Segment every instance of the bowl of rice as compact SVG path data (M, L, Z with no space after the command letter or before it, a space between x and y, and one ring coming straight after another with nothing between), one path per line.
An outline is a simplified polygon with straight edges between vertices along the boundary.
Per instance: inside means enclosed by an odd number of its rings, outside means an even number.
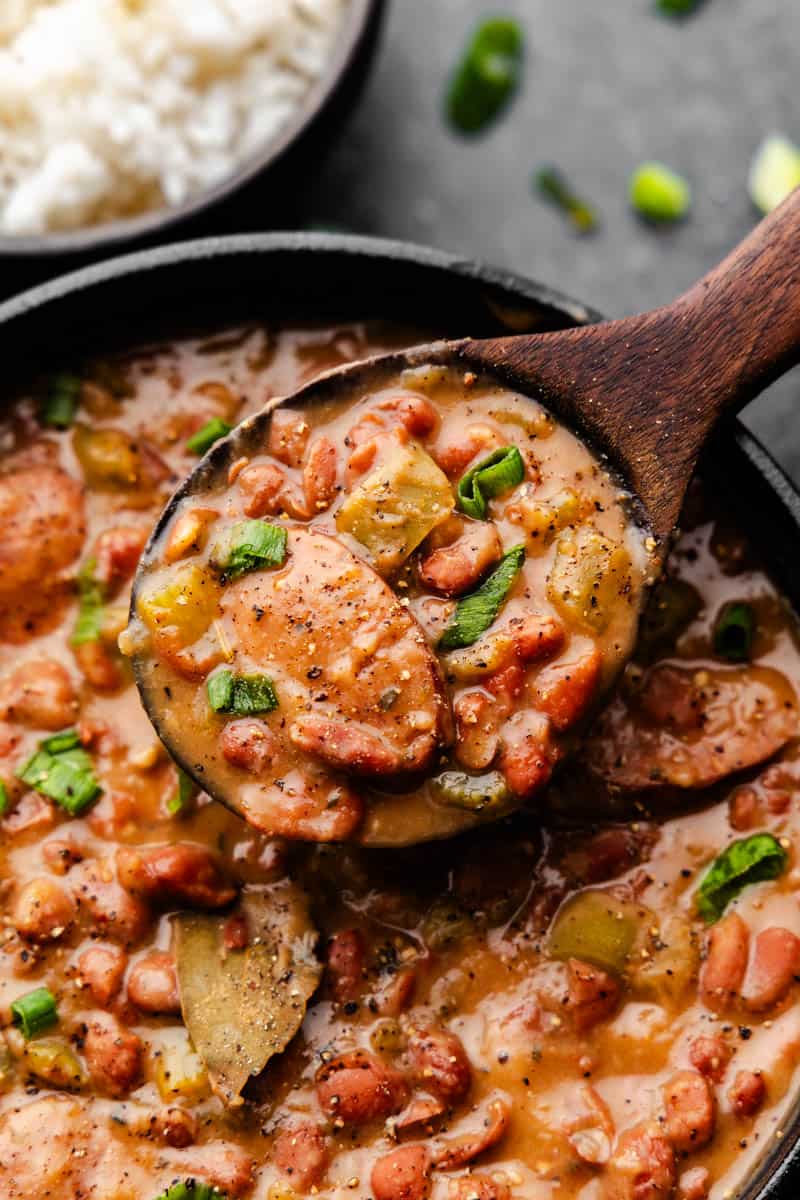
M155 239L166 229L214 217L323 129L327 137L363 78L375 43L384 0L0 0L0 256L84 256L112 246Z

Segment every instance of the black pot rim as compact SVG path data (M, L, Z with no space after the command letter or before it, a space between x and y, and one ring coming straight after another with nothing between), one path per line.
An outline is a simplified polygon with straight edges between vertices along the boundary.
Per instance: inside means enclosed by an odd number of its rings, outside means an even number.
M0 236L0 259L46 259L64 255L109 252L148 237L167 235L181 224L199 216L230 197L279 162L321 116L342 82L356 62L369 39L369 31L381 21L387 0L352 0L341 27L335 37L332 55L323 72L288 120L262 148L251 155L229 175L210 188L190 197L179 205L163 207L141 215L68 231L22 236Z
M562 326L601 320L600 314L558 291L507 270L488 267L460 256L405 242L343 234L285 232L211 237L137 251L77 270L23 292L0 305L0 343L12 361L18 341L27 365L30 351L26 337L18 338L29 318L34 326L69 309L70 299L95 290L102 305L107 284L204 263L212 264L249 259L268 260L271 255L319 256L321 269L331 256L369 261L387 272L399 266L446 276L477 291L494 290L524 309L527 303L550 313ZM723 426L704 457L703 470L724 493L737 519L746 528L757 529L759 553L796 608L800 609L800 557L786 552L788 546L800 544L800 493L770 454L736 418ZM794 1200L800 1192L800 1094L787 1113L783 1132L763 1153L737 1200ZM222 301L211 291L202 303L211 310Z

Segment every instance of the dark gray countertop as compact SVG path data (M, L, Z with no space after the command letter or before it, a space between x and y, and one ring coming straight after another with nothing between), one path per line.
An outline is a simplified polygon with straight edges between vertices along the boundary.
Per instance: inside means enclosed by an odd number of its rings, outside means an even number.
M428 243L535 276L614 316L666 302L697 278L747 232L756 218L745 189L750 157L766 133L780 130L800 142L800 103L797 85L800 54L800 3L796 0L708 0L690 20L670 20L655 14L649 0L506 0L496 7L483 0L394 0L379 60L362 102L343 139L310 185L309 200L313 221ZM505 117L486 135L468 142L452 134L441 119L442 84L473 23L491 11L516 15L527 31L528 50L524 88ZM644 227L627 208L626 185L630 170L646 158L658 158L689 177L695 202L688 222L665 231ZM750 407L745 418L800 483L800 376L797 371ZM578 237L531 191L531 173L542 163L557 163L601 212L603 227L590 237Z

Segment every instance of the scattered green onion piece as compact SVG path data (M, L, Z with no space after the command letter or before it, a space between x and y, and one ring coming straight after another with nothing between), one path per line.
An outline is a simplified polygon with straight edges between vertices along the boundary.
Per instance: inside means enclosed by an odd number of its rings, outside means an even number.
M18 777L29 786L51 799L72 816L78 816L96 800L102 791L93 773L93 765L89 755L79 744L79 739L74 730L67 730L52 736L41 743L38 751L29 759L18 773Z
M488 509L487 500L510 490L523 480L525 471L523 460L519 450L514 446L500 447L468 471L459 482L457 488L457 499L458 507L469 516L478 519L484 519Z
M156 1200L226 1200L226 1194L211 1185L193 1180L189 1180L175 1183L159 1196Z
M167 802L167 810L170 815L174 816L184 812L190 803L197 789L193 781L181 768L177 768L178 784L176 792Z
M773 134L761 143L751 164L748 179L748 188L751 199L756 208L765 214L777 207L795 187L800 186L800 148L783 135Z
M39 987L17 999L10 1006L14 1023L20 1028L26 1041L58 1022L58 1015L55 997L47 987Z
M8 789L4 781L0 779L0 817L4 816L8 812L10 800Z
M703 0L656 0L656 7L661 11L669 15L682 16L688 15L695 11L700 5Z
M471 775L465 772L447 769L431 779L431 784L438 802L446 806L473 812L501 810L507 805L511 798L511 793L501 772L492 771L482 775Z
M450 82L446 99L446 111L450 123L462 133L476 133L494 120L509 101L519 83L523 53L524 39L519 25L511 19L495 18L483 22L474 32Z
M105 619L104 589L95 576L96 560L90 557L82 566L77 578L79 597L79 605L77 619L70 641L72 647L99 640Z
M244 716L273 711L278 707L278 700L272 681L265 675L238 676L227 670L220 670L210 677L207 682L207 692L210 705L214 712Z
M258 520L247 520L236 524L224 537L221 544L212 551L212 561L223 573L227 579L234 579L254 569L277 567L285 562L287 547L287 531L283 528Z
M446 651L462 648L473 644L491 626L513 585L525 559L525 549L522 544L507 551L498 566L476 590L459 601L450 622L440 637L437 648Z
M39 748L51 755L57 755L69 750L73 750L81 745L79 735L76 729L69 728L52 735L41 742Z
M755 612L751 605L745 602L729 602L722 607L715 621L713 633L713 648L716 655L731 662L746 662L750 660L756 627Z
M707 923L712 924L721 918L727 906L746 886L759 882L776 879L784 872L788 863L788 854L777 839L769 833L759 833L732 843L717 857L701 881L697 896L697 909Z
M573 192L561 172L556 167L546 166L537 171L534 178L535 185L541 194L564 212L575 229L581 233L587 233L595 229L598 223L596 211L592 207Z
M691 204L691 190L686 180L666 166L656 162L646 162L637 168L632 175L629 184L629 196L632 207L641 215L650 221L664 223L678 221L688 214Z
M67 429L73 422L78 403L82 382L75 376L68 373L59 373L51 378L41 409L40 415L42 423L55 428Z
M186 449L190 452L201 456L205 454L215 442L231 433L233 426L218 417L214 417L187 440Z

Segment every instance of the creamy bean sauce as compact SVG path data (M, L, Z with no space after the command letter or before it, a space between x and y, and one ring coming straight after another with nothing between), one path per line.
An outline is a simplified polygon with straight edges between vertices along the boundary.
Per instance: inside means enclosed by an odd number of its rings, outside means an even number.
M73 382L48 380L12 402L0 431L0 774L4 787L0 865L3 942L0 957L0 1194L12 1200L42 1196L150 1200L191 1179L226 1196L278 1200L312 1196L452 1200L716 1200L737 1195L750 1168L790 1133L787 1115L798 1085L800 940L795 857L797 825L796 691L800 678L796 621L741 537L695 486L667 572L650 603L637 649L612 703L589 729L579 756L527 810L451 840L392 850L292 842L268 836L188 785L156 741L116 639L126 624L130 582L156 514L194 458L185 443L215 416L231 424L331 365L415 340L413 331L370 326L245 331L80 365ZM409 607L431 639L433 602L409 576ZM45 422L56 387L76 401L63 430ZM515 528L537 570L534 516ZM511 545L510 493L497 520L503 547ZM495 400L478 394L474 422L484 423Z

